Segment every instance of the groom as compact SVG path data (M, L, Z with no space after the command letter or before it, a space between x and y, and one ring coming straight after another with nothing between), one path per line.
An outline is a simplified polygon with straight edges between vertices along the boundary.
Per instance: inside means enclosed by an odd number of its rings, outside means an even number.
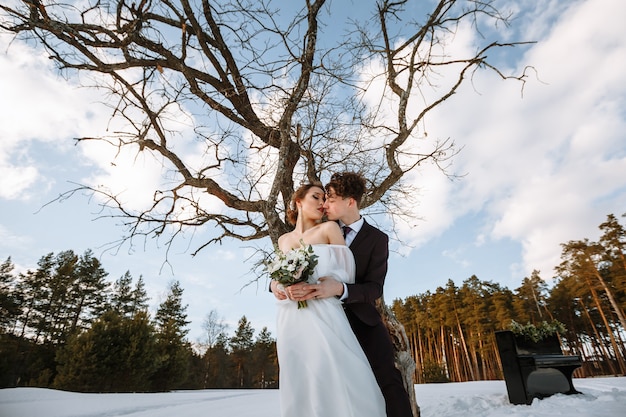
M328 219L336 221L344 228L346 243L353 253L356 263L356 275L354 284L345 284L330 278L321 278L320 283L304 285L301 289L310 292L300 299L322 298L336 296L343 302L344 309L353 330L369 361L386 402L387 417L413 417L409 397L404 387L401 374L394 364L394 349L388 332L375 305L376 300L382 296L385 277L387 272L388 250L388 235L366 222L359 212L359 204L366 190L364 177L356 173L348 172L332 175L330 182L326 186L326 200L324 206Z

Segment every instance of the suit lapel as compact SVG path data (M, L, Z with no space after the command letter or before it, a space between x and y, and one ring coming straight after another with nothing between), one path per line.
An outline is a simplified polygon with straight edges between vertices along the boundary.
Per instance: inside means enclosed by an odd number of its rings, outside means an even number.
M362 280L363 268L365 268L368 263L367 258L369 256L368 245L370 243L368 237L371 233L371 227L368 223L364 221L363 225L357 234L349 247L352 252L353 253L356 265L356 272L355 279L357 283Z
M371 226L365 221L357 234L350 245L350 248L356 256L360 246L367 242L367 237L370 233Z

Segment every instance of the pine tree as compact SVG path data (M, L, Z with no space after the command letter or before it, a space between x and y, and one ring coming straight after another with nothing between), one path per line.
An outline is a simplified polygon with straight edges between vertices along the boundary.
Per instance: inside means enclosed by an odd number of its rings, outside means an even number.
M622 314L617 314L621 310L613 295L613 291L603 278L595 261L602 259L603 249L599 244L590 242L586 239L582 241L571 241L566 244L562 244L562 261L557 269L560 276L567 276L574 277L578 283L581 292L589 298L587 305L592 305L594 316L596 313L599 319L591 317L591 311L584 312L590 316L590 321L594 323L596 332L604 332L610 341L612 353L603 347L605 354L609 354L606 359L616 361L614 369L621 374L626 373L626 353L623 349L623 344L614 330L615 325L624 328L626 320ZM613 320L613 313L617 316L617 320Z
M133 278L130 273L130 271L126 271L124 275L119 278L113 285L113 291L111 295L111 304L112 308L124 316L131 318L137 313L143 311L147 311L148 307L148 297L145 289L145 285L141 276L140 276L133 289Z
M534 269L530 277L525 277L522 281L522 285L515 290L515 298L514 305L516 321L520 323L531 323L536 324L547 319L545 308L545 295L547 291L547 285L540 276L537 270Z
M57 353L58 373L54 382L55 388L85 392L142 392L151 390L150 379L156 370L160 360L157 352L155 331L146 312L141 312L132 318L124 317L116 311L109 310L93 323L90 329L82 333L73 335L65 346L61 347Z
M252 352L254 331L251 325L248 321L245 315L238 321L238 327L234 335L230 340L231 355L232 355L236 368L237 386L239 388L247 388L251 386L250 375L251 354Z
M56 255L54 269L51 274L47 277L46 284L49 296L47 299L42 300L40 321L37 324L37 338L41 337L46 342L50 342L55 344L64 342L71 326L71 310L73 306L73 298L78 294L72 294L72 288L75 286L77 278L77 264L79 260L78 256L71 250L67 250Z
M626 228L620 224L614 214L607 215L607 220L599 226L603 233L599 241L605 250L605 254L602 264L602 269L606 271L608 281L614 290L615 296L618 301L622 314L626 311Z
M75 279L70 288L69 306L68 310L70 323L69 328L63 336L63 340L70 334L87 328L93 320L109 309L108 300L109 285L105 280L108 274L102 266L99 260L94 257L91 250L87 250L79 259L75 267Z
M21 296L23 300L22 305L22 313L19 318L20 322L18 331L20 338L29 335L34 334L43 319L43 314L42 310L46 299L50 298L49 289L47 283L50 279L54 265L54 254L50 253L41 257L37 263L38 267L35 271L29 270L19 276L17 287L17 291Z
M237 388L233 370L235 369L228 347L228 337L225 332L220 332L217 336L214 344L208 348L204 355L205 362L211 365L207 368L204 386L204 388Z
M144 281L142 276L140 275L138 279L132 292L132 304L131 313L133 316L139 312L143 311L147 311L149 298L146 291Z
M24 331L27 325L35 332L35 342L41 341L55 344L64 343L71 333L86 328L91 321L106 309L106 292L108 285L105 279L107 275L98 260L94 258L91 251L87 250L80 258L71 250L61 252L55 256L50 254L40 260L38 270L34 273L27 273L21 283L26 302L25 306L28 311L24 321Z
M253 388L276 388L278 383L278 363L276 351L276 343L268 330L265 326L258 335L252 347L251 362L251 380Z
M118 312L124 317L132 317L132 285L133 279L129 271L126 271L121 277L114 282L110 303L113 310Z
M192 352L190 344L184 339L189 330L185 328L188 324L186 312L187 306L183 306L182 301L183 290L177 281L170 285L168 295L158 308L155 317L155 322L157 330L157 347L161 363L153 378L153 389L157 391L167 391L178 387L188 378L188 369Z
M15 267L9 256L6 261L0 265L0 334L9 333L14 326L20 311L20 299L19 295L15 289L15 278L13 271Z

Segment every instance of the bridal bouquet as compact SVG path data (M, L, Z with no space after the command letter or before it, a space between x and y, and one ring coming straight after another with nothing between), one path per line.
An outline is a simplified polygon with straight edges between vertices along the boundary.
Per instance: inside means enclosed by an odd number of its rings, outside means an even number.
M280 249L276 248L274 258L265 263L266 269L273 280L286 287L297 283L306 281L312 273L318 261L311 245L305 245L301 239L300 242L301 246L284 253ZM298 309L307 307L307 301L298 301Z

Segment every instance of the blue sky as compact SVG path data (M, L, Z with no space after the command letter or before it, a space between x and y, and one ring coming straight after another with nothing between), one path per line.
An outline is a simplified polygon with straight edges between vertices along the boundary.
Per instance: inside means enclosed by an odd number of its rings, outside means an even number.
M570 240L599 237L598 227L610 212L618 216L626 212L626 33L622 20L626 13L626 2L619 0L542 0L505 3L519 11L519 18L501 34L506 39L537 40L536 44L507 53L506 67L515 70L531 64L536 70L521 93L519 85L482 74L427 118L428 137L453 138L464 150L454 158L452 170L463 177L452 181L430 166L412 174L411 180L419 189L416 221L398 227L385 290L386 302L434 289L451 279L459 285L473 274L514 289L536 268L549 283L560 256L560 244ZM124 233L117 219L98 219L98 205L87 196L77 195L65 201L45 205L77 183L123 184L138 194L149 189L160 171L146 160L127 157L129 171L108 171L102 149L88 144L75 147L72 138L107 127L109 113L97 106L98 97L94 91L76 87L78 80L57 77L44 53L0 34L0 220L0 261L10 256L20 271L36 267L37 260L46 253L73 249L77 254L91 248L115 281L128 269L134 277L144 276L154 306L160 302L169 282L180 280L191 323L190 339L200 338L202 319L214 308L233 328L244 313L255 329L274 328L274 299L265 292L265 283L243 287L252 280L252 246L269 247L269 240L246 245L236 241L210 247L192 258L191 251L202 238L202 232L181 238L167 254L164 241L149 239L114 252L105 250ZM474 40L469 31L462 30L456 35L462 48L471 46Z

